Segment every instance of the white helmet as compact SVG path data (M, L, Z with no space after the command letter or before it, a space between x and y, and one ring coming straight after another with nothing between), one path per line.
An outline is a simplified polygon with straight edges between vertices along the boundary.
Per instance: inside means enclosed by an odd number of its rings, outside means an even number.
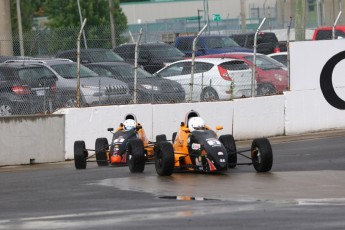
M205 127L205 123L203 119L200 117L194 117L190 118L188 122L188 126L191 132L195 130L199 130L204 128Z
M130 130L135 128L136 126L136 122L132 119L128 119L124 121L123 126L124 124L124 129L126 130Z

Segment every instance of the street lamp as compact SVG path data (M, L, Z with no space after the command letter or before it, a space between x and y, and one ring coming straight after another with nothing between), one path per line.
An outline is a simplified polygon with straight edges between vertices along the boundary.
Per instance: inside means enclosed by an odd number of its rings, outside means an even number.
M198 14L198 31L202 30L201 29L200 24L200 12L203 12L204 10L197 9L199 10L197 10Z

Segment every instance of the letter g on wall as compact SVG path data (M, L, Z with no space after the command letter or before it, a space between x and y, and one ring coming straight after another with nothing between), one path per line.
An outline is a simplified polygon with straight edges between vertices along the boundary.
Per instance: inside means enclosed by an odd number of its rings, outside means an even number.
M345 51L342 51L329 59L324 66L321 72L320 79L320 84L321 90L327 102L334 107L341 110L345 110L345 101L339 97L336 93L333 85L332 80L333 71L336 65L345 58Z

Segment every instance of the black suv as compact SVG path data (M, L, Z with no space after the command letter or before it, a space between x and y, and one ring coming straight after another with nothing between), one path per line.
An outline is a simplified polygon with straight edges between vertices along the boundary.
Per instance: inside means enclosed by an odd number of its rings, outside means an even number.
M81 49L80 52L80 63L85 64L89 63L102 62L113 62L124 61L118 54L114 53L111 49L93 48L90 48L88 49ZM59 51L56 56L56 58L62 58L69 59L75 62L77 61L77 52L76 48L71 50Z
M52 112L54 108L54 101L56 86L56 82L57 78L49 73L49 70L44 67L35 65L18 63L0 63L0 116L20 115L29 114Z
M139 45L138 65L142 65L143 69L150 73L154 73L156 72L168 64L179 60L183 60L185 55L179 50L173 46L165 43L143 43ZM120 55L125 61L129 63L134 64L135 58L135 44L123 44L115 48L114 47L114 52Z
M287 41L278 41L278 39L275 33L271 32L259 32L257 36L257 52L260 53L265 54L269 54L274 53L277 48L280 52L287 51L286 42ZM230 35L230 39L231 38L237 42L240 46L248 48L253 49L254 45L254 42L255 32L251 32L247 33L237 34Z

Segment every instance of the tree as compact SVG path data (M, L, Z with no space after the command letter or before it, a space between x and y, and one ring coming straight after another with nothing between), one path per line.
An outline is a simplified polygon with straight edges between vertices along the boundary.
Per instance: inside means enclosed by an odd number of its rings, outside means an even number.
M48 25L51 28L56 28L76 26L80 27L81 23L78 8L78 2L74 0L45 0L44 4L45 12L48 17L49 22ZM80 4L81 12L83 18L87 18L87 26L92 26L109 25L109 4L108 0L95 0L91 1L85 0L79 0ZM126 28L127 24L127 19L125 15L120 7L118 0L113 0L113 7L112 12L114 16L114 21L118 29L117 34L119 35Z
M24 0L26 1L21 0L20 3L21 8L22 24L23 31L27 31L32 29L33 25L33 21L34 17L40 16L44 16L43 5L44 0ZM18 24L16 0L11 0L10 4L11 8L11 18L12 30L14 33L18 33Z

